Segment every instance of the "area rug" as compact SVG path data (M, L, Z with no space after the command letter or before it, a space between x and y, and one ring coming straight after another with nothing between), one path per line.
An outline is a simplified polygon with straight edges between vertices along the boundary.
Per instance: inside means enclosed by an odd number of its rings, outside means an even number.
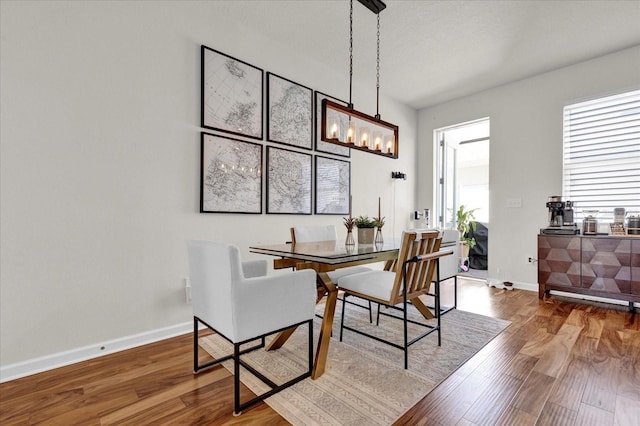
M437 347L437 336L434 332L409 348L409 370L403 369L403 351L346 330L342 342L338 340L341 305L339 301L336 311L334 326L325 373L317 380L307 379L267 399L266 403L293 425L390 425L507 327L510 322L454 309L442 316L442 345ZM303 326L295 332L285 345L276 351L257 350L243 357L276 383L281 383L305 370L307 365L308 327ZM345 323L400 343L402 339L402 320L381 316L379 327L369 323L369 313L365 310L348 304ZM200 345L215 358L231 353L233 347L218 335L210 335L200 339ZM240 380L255 393L262 393L270 388L243 369ZM412 307L408 316L424 321L423 317ZM410 337L425 329L412 326L409 332ZM316 319L314 326L316 337L320 329L320 319ZM226 362L224 366L232 372L232 362ZM318 305L317 312L322 313L323 305ZM250 399L245 393L243 400Z

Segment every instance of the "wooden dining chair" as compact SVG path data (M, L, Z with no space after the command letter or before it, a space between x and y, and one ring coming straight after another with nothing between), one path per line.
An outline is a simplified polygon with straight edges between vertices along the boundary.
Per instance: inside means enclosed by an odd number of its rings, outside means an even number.
M340 342L343 338L343 330L346 329L395 347L404 351L404 368L408 368L408 347L435 331L438 337L438 346L441 345L440 283L438 267L439 259L452 254L452 250L439 251L442 238L438 231L425 231L423 232L405 232L397 260L387 263L388 270L366 272L345 276L338 280L338 286L343 292L343 305L340 329ZM350 296L356 296L395 309L402 310L402 317L378 311L378 315L384 315L403 320L403 341L402 345L345 325L346 299ZM426 318L436 318L436 326L407 318L407 308L409 303L413 304ZM432 282L434 286L434 311L433 315L418 297L429 293ZM426 331L409 339L407 323L416 324L425 327Z
M234 361L234 414L310 376L313 364L313 321L316 297L316 273L310 269L266 277L266 262L241 262L238 247L231 245L208 241L188 241L188 254L190 277L192 288L192 301L194 334L193 370L195 374L229 359ZM241 355L265 347L265 337L301 324L308 324L308 370L282 384L277 384L242 359ZM233 354L200 364L198 351L200 323L214 331L233 345ZM240 365L272 389L243 403L240 402ZM243 345L254 341L259 342L249 347Z

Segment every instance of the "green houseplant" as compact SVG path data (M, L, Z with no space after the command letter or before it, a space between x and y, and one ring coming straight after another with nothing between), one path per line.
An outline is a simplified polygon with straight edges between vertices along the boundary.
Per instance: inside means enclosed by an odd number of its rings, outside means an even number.
M467 209L465 205L460 205L456 213L456 220L457 228L460 233L460 241L468 248L464 250L467 252L464 257L468 257L468 249L473 248L476 244L475 238L469 238L464 236L469 232L470 228L471 229L475 230L476 223L472 220L475 219L474 212L478 209Z
M362 215L356 218L355 219L355 226L359 228L374 228L378 226L378 221L373 218L371 218L367 216Z

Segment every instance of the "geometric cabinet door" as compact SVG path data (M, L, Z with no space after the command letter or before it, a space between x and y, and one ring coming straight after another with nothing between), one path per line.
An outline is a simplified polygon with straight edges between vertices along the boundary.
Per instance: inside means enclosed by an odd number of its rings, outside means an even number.
M552 236L538 235L538 266L539 282L556 286L571 287L580 287L581 261L581 238L574 236Z
M631 293L636 295L640 295L640 238L636 238L631 241Z
M631 239L605 238L594 238L582 237L582 287L591 290L627 294L631 293Z

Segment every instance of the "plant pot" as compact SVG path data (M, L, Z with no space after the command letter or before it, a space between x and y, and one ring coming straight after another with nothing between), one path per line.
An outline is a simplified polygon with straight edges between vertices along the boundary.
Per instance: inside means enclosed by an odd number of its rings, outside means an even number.
M374 238L375 228L358 228L358 244L361 245L373 245Z
M469 253L470 249L469 245L465 242L461 242L461 248L460 253L462 258L465 259L469 257Z

